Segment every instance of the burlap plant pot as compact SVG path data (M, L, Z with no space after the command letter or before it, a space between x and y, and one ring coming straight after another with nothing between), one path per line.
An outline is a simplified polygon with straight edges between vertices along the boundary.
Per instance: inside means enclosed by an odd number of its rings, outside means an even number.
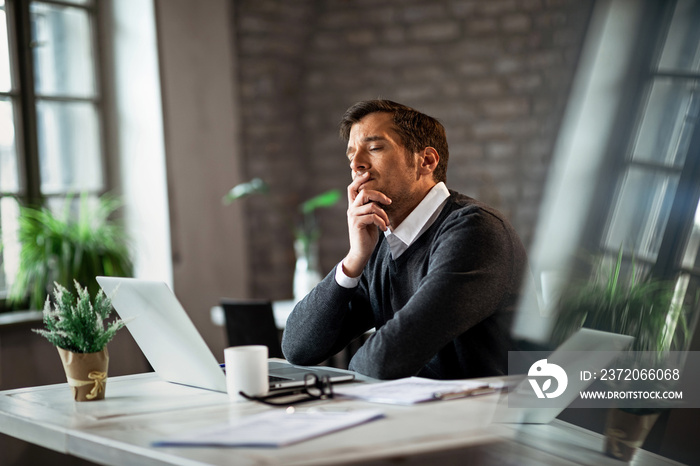
M660 414L656 413L640 415L626 412L619 409L614 408L609 411L605 431L605 454L619 460L628 462L632 459L638 448L642 446L647 436Z
M68 383L72 390L74 401L94 401L104 399L106 387L108 366L109 358L106 346L102 351L93 353L74 353L57 347L61 359L63 363Z

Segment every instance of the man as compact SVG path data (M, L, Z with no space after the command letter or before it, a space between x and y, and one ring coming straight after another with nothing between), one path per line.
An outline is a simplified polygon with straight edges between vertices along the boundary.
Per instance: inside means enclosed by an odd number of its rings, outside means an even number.
M480 377L507 373L510 322L526 260L525 250L515 231L499 212L471 198L447 189L445 185L448 150L444 128L438 121L411 108L386 100L358 102L348 109L341 123L341 135L346 141L352 180L347 189L349 207L347 213L350 244L349 252L336 268L297 305L287 321L282 344L285 357L294 364L315 365L341 350L352 340L372 328L377 329L351 359L349 369L375 378L390 379L416 375L441 379Z

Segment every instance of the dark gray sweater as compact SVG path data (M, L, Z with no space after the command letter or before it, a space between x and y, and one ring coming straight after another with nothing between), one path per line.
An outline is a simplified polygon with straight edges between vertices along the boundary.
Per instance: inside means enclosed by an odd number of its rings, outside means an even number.
M450 197L435 223L425 232L396 260L392 259L389 247L382 234L357 288L347 289L337 284L334 270L297 305L287 321L282 344L284 355L292 363L304 365L317 364L341 350L352 340L373 327L377 329L350 361L350 369L378 379L391 379L415 375L441 379L467 378L507 374L507 353L510 348L510 324L526 262L525 250L516 232L499 212L469 197L450 191Z

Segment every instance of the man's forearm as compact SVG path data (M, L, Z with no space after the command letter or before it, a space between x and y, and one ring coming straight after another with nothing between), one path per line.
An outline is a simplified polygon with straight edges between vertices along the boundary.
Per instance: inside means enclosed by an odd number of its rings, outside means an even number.
M350 312L350 302L357 291L353 288L346 288L341 286L335 281L335 269L301 301L297 304L288 319L283 336L282 347L284 355L290 362L303 365L310 365L317 364L331 356L344 347L354 337L353 333L362 331L355 328L367 327L366 317L356 309Z

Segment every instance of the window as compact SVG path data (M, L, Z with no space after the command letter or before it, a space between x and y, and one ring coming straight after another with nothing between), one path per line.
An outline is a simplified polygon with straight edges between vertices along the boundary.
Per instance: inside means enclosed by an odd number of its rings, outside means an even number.
M0 0L0 228L3 248L0 254L0 305L11 285L18 266L19 250L16 234L20 204L28 204L58 207L69 194L86 192L96 196L105 190L105 175L103 165L102 120L97 39L96 4L94 0L35 1L23 0Z
M659 2L666 10L655 16L657 24L660 20L657 37L645 50L649 51L638 75L645 77L632 99L635 114L623 145L625 157L620 167L614 200L609 212L607 223L602 231L603 250L614 257L621 246L652 274L661 278L677 278L677 296L693 298L700 283L700 87L700 0L679 0L675 2ZM628 113L623 118L630 120ZM691 321L691 329L696 323Z

